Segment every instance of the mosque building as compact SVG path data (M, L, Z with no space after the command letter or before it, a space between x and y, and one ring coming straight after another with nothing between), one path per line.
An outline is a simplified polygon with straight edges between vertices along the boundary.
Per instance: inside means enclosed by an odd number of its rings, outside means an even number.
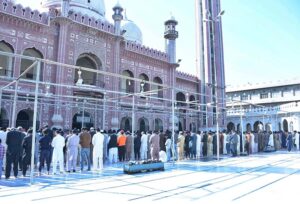
M172 104L172 91L163 87L175 87L175 124L177 130L188 130L195 131L215 127L216 121L216 112L219 111L220 128L225 125L223 109L216 110L213 103L224 104L225 93L223 89L225 82L224 73L221 23L202 23L207 14L203 11L209 10L214 17L220 12L220 1L195 0L198 18L196 29L199 33L197 43L197 69L201 70L195 76L175 70L181 65L176 56L176 40L180 35L176 29L178 23L173 16L164 22L156 22L164 28L165 51L163 52L144 46L142 31L135 23L124 14L124 9L118 2L113 8L113 25L107 20L104 0L42 0L42 6L48 10L43 13L15 3L13 0L0 0L0 51L12 54L10 55L0 55L0 87L4 86L20 76L33 62L28 58L15 57L21 55L38 58L61 63L61 64L41 63L37 124L40 128L45 125L67 129L85 127L99 127L105 129L131 129L133 123L136 130L166 130L172 128L171 110ZM1 94L1 111L0 126L12 127L16 126L31 127L33 122L34 91L35 85L28 81L37 80L36 67L23 74L15 92L15 85L8 86ZM138 93L142 91L147 92L155 90L150 97L135 96L119 97L116 104L107 99L116 98L116 93ZM103 72L95 74L84 70L77 70L66 67L62 68L63 64L74 65ZM123 78L114 78L114 74L125 76ZM212 103L211 109L206 107L206 103ZM17 93L17 100L14 100L14 93ZM129 76L139 80L130 80Z

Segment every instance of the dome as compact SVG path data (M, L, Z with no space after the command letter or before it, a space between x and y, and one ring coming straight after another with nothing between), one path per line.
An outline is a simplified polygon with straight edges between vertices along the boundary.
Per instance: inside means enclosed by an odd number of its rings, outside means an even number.
M126 16L125 19L122 23L122 30L126 30L125 34L123 35L126 40L135 42L139 44L142 44L142 33L140 29L133 21L126 19Z
M72 10L75 12L79 12L85 15L87 15L96 19L106 20L105 19L105 7L104 0L69 0L70 2L70 10ZM43 0L42 3L43 7L61 7L61 4L63 0Z

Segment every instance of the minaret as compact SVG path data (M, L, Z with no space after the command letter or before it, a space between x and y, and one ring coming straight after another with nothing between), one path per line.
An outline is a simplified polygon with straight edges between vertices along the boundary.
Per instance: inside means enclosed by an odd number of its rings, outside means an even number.
M114 13L113 13L112 17L114 21L115 33L115 42L114 47L115 45L114 62L114 66L113 68L115 73L120 73L120 46L121 42L123 39L123 31L121 31L121 21L123 20L123 16L122 13L123 9L119 3L118 1L117 3L113 8ZM120 121L118 112L113 112L112 117L110 122L110 126L113 130L117 130L119 127L119 121ZM111 96L115 98L119 96L116 94L119 90L119 86L118 86L120 78L113 78L112 85L113 83L113 90L117 92ZM110 105L114 105L116 110L117 108L117 104L115 103Z
M223 118L222 111L225 107L225 80L224 69L223 48L222 25L222 21L221 16L225 13L221 11L220 4L220 0L195 0L196 28L196 64L197 74L201 82L200 87L201 85L201 104L211 104L208 108L207 116L209 116L208 121L209 125L205 127L214 129L217 120L212 120L216 115L216 109L213 104L218 103L218 108L219 124L223 125L223 121L221 124L221 118ZM202 106L202 111L206 111L206 107Z
M63 0L61 3L61 13L63 17L68 17L68 15L70 7L70 0Z
M121 33L121 21L123 20L123 16L122 13L123 9L119 3L118 1L117 4L113 7L114 15L113 13L112 17L114 21L115 27L115 33L116 35L120 35Z
M178 23L172 15L171 19L167 20L165 23L165 30L164 34L165 42L165 50L166 52L169 56L169 62L172 63L176 63L176 40L178 37L178 31L176 31L176 27Z

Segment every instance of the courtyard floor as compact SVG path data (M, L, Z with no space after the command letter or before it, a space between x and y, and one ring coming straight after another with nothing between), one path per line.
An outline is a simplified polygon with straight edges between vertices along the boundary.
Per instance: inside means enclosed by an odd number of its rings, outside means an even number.
M255 154L255 155L239 157L222 157L220 161L213 160L205 161L190 160L178 162L174 164L170 163L165 163L165 171L158 171L129 175L123 173L122 164L106 166L104 172L92 172L74 173L52 176L45 175L40 177L36 177L34 181L34 186L29 184L29 178L22 178L6 180L2 178L0 181L0 203L10 204L17 203L71 203L79 203L83 204L92 202L99 203L148 203L152 202L163 203L187 203L191 202L200 203L275 203L297 202L299 198L300 172L300 152L294 152L278 151L278 152Z

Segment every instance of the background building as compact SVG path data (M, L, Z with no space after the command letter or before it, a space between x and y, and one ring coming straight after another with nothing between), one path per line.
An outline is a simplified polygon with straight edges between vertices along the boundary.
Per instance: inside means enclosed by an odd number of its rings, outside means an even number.
M253 84L249 84L237 87L229 87L226 89L227 103L227 128L236 130L251 131L266 130L277 131L281 130L286 131L300 131L300 78L267 83Z

